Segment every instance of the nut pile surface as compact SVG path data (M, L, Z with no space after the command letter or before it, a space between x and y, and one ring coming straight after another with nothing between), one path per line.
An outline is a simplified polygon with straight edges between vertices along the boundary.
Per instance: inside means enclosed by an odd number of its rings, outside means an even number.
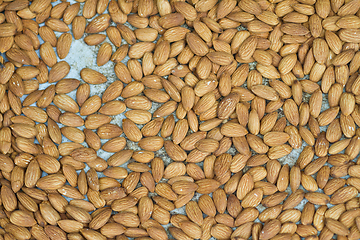
M165 240L170 237L179 240L202 239L260 239L293 240L360 239L360 203L358 195L360 188L360 107L360 0L81 0L74 2L43 0L0 0L0 98L0 239L74 240L145 239ZM98 46L95 64L81 70L79 79L68 78L71 67L66 60L74 41L83 41L90 46ZM93 68L112 63L115 81ZM100 96L91 91L93 85L106 85L106 89ZM287 159L295 151L301 152L291 165ZM114 121L114 116L124 116L121 125ZM109 153L107 160L98 156L100 151Z

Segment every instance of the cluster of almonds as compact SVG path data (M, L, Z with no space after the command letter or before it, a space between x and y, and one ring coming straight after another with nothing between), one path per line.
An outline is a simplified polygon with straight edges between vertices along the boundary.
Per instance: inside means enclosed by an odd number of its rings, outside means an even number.
M360 161L356 161L360 150L360 72L360 0L206 0L90 0L52 4L50 0L0 0L0 51L6 55L0 73L0 168L1 172L0 223L0 239L74 240L145 239L166 240L169 235L178 240L203 239L242 239L305 240L360 239ZM101 96L91 95L89 85L106 83L108 79L101 73L90 68L81 69L81 80L66 78L71 67L64 59L69 53L73 39L83 39L87 45L99 45L97 65L102 66L110 61L114 62L114 71L118 79L112 82ZM301 152L293 167L281 162L294 148ZM112 122L112 115L125 114L121 127ZM164 148L171 161L167 166L158 151ZM105 160L97 156L98 149L114 154ZM129 142L136 143L141 150L135 151L126 147ZM173 210L183 207L187 215L176 214ZM76 100L67 94L76 90ZM298 208L304 199L306 203L301 212ZM39 86L46 83L50 85L42 91ZM231 148L236 148L236 154L229 154ZM154 105L160 106L154 111L150 111ZM324 109L324 101L330 106ZM124 64L125 57L131 58Z

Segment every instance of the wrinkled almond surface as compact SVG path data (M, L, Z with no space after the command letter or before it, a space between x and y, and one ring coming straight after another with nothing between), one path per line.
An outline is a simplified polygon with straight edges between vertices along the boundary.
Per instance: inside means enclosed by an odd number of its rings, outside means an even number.
M0 239L156 239L261 239L360 239L360 160L360 107L360 0L313 0L196 0L192 1L148 0L83 0L79 1L21 0L0 0Z

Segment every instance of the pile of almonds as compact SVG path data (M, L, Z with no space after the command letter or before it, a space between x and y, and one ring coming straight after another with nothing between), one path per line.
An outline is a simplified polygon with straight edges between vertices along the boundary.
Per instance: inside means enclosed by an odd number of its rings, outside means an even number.
M0 240L25 239L48 240L104 240L109 239L166 240L170 236L178 240L202 239L251 239L295 240L360 239L360 161L358 157L360 150L360 0L101 0L85 0L54 2L50 0L0 0L0 52L5 54L0 59ZM89 67L80 70L81 79L67 78L71 67L65 60L74 40L98 47L96 64L100 67L112 61L116 80L109 80L104 74ZM106 89L99 97L90 91L91 85L106 84ZM100 150L112 154L107 160L97 156ZM113 119L116 115L125 116L120 127Z

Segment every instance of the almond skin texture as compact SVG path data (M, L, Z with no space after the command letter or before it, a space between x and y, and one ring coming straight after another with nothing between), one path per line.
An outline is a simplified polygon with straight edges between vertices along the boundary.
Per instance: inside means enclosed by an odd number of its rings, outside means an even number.
M360 239L360 206L359 201L360 171L360 107L360 0L195 0L191 1L147 0L80 0L76 2L41 0L0 0L0 240L21 239L98 240L115 239L160 240L175 239L294 240Z

